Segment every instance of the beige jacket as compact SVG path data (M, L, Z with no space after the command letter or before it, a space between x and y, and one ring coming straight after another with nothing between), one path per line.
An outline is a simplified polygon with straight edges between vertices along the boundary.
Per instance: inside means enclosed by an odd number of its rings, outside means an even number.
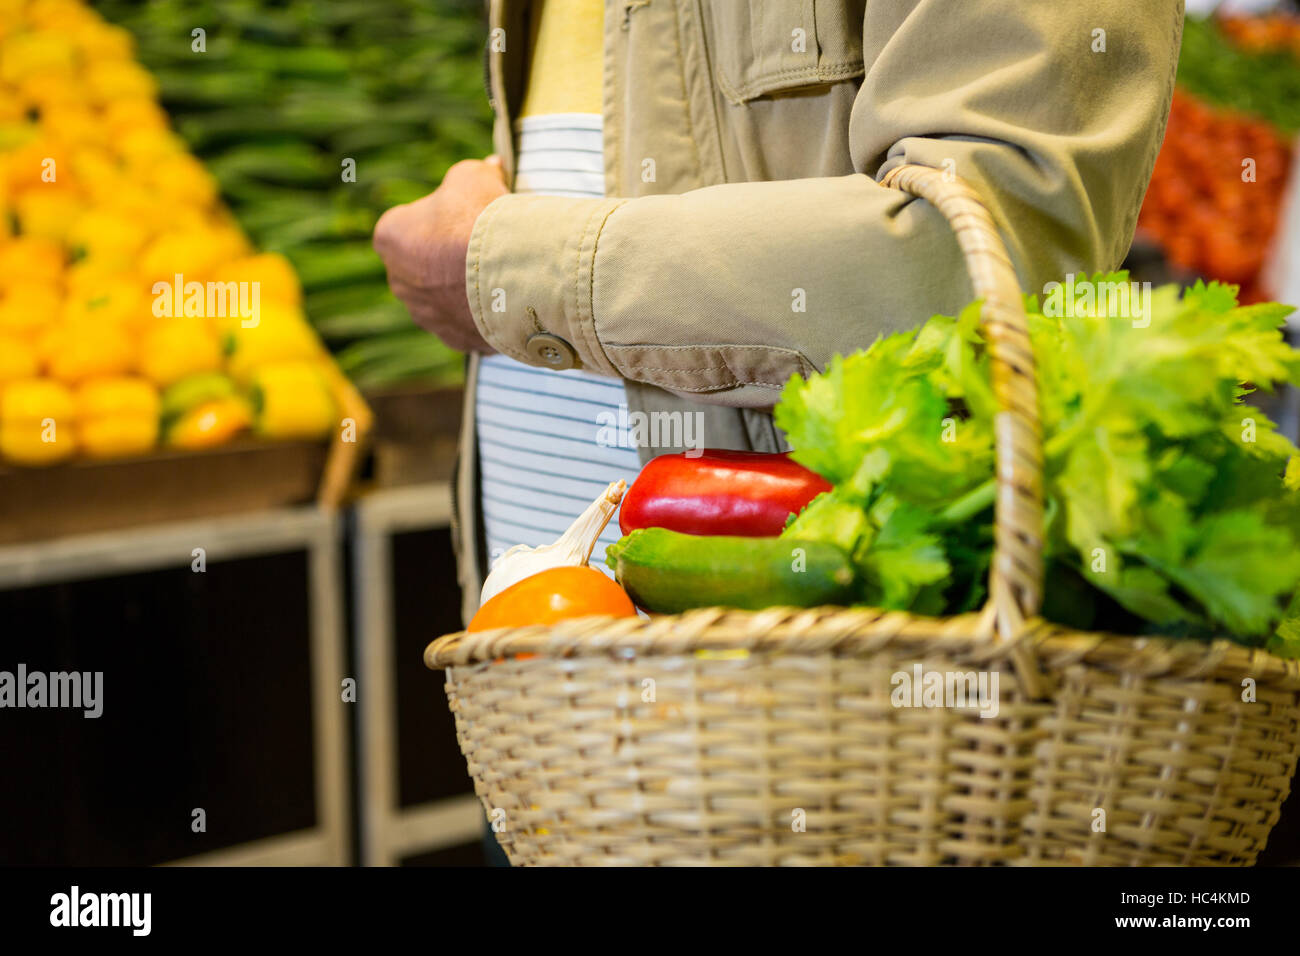
M877 184L887 171L904 162L950 168L978 190L999 222L1026 291L1070 272L1116 267L1128 249L1169 111L1182 26L1180 0L606 0L603 96L605 199L508 195L492 203L476 222L466 260L467 290L476 324L494 349L532 365L577 366L625 379L630 411L701 411L705 446L778 450L783 446L768 414L786 380L940 312L952 314L972 296L952 231L930 205ZM497 113L493 139L510 177L513 170L512 110L520 103L528 49L528 0L489 0L488 87ZM473 402L476 362L471 362L458 482L458 542L467 616L477 605L481 568ZM641 458L674 450L649 447Z

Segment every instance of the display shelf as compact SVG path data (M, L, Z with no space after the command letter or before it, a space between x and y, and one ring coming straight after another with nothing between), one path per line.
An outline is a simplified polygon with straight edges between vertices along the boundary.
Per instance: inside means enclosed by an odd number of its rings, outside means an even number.
M377 491L357 501L353 514L353 582L358 692L358 770L360 778L360 860L367 865L396 865L405 857L480 840L484 817L478 799L470 792L453 793L416 803L404 803L398 729L445 744L439 756L431 746L423 751L420 759L446 778L443 787L470 791L470 783L454 745L450 724L400 728L399 645L397 638L394 539L401 534L449 527L452 506L449 486L443 482ZM449 563L438 568L408 569L430 576L419 602L434 612L459 618L459 592ZM431 674L408 692L429 695L419 703L432 703L437 715L446 713L439 677ZM409 667L423 669L418 652L412 652Z
M343 617L341 603L340 523L336 514L311 506L260 513L156 525L0 547L0 592L21 610L28 597L44 587L80 582L79 587L95 587L100 579L110 582L130 581L133 575L191 570L195 548L202 548L209 576L244 561L301 552L306 567L301 579L308 594L285 595L285 607L302 608L310 620L303 622L310 659L306 708L294 699L285 704L300 713L311 742L310 770L310 826L171 859L176 864L342 865L348 861L348 767L343 706L340 701L343 654ZM188 679L190 713L171 713L163 723L202 720L209 714L202 696L220 697L239 676L223 669L208 673L178 653L177 660L191 669L176 676L177 685ZM257 688L291 696L294 688L285 676L270 673ZM246 806L274 804L274 793L241 793ZM244 633L230 637L249 642L272 641L278 633ZM220 775L225 755L216 754L200 776ZM74 731L80 747L98 728L77 726ZM151 646L167 647L166 635L150 634ZM260 704L250 686L241 707ZM260 585L271 591L291 583L261 580ZM256 631L260 607L240 610L249 615ZM164 677L169 674L169 662L152 662ZM196 640L191 633L174 633L169 640ZM211 729L206 738L222 738L224 726ZM128 701L126 706L148 709L148 701ZM273 618L264 623L269 632L278 626ZM121 644L107 653L130 653ZM168 700L180 693L170 686ZM223 586L239 588L228 579Z

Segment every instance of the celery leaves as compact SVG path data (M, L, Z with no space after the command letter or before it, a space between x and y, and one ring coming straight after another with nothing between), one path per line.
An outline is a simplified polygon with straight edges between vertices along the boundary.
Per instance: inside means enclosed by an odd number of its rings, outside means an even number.
M1235 287L1201 282L1183 292L1169 285L1142 295L1123 272L1070 281L1070 289L1092 286L1085 299L1029 301L1044 437L1047 581L1070 600L1047 601L1044 612L1072 624L1125 629L1202 636L1220 634L1300 657L1300 458L1294 445L1247 399L1253 389L1300 382L1300 352L1288 346L1280 329L1290 308L1274 304L1237 306ZM982 598L992 537L994 405L987 348L979 330L978 302L956 318L936 316L915 331L883 338L861 353L834 358L823 374L789 380L774 414L800 461L836 485L791 521L786 535L834 541L854 555L864 603L925 613L957 613ZM1131 308L1113 308L1131 288Z

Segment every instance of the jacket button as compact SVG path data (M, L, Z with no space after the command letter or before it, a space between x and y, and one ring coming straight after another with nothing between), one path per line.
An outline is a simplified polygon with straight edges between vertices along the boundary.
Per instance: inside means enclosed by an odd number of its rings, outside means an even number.
M529 356L539 363L550 368L560 370L574 368L577 364L576 352L568 342L559 337L549 333L535 333L526 340L525 347Z

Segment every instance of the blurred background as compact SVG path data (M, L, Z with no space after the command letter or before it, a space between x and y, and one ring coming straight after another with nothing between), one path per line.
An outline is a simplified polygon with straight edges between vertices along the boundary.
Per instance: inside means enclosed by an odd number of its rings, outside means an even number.
M368 236L383 209L425 195L457 159L490 153L490 114L483 85L485 25L482 0L0 1L0 671L102 673L102 716L86 719L80 709L6 708L0 715L0 864L292 863L483 864L482 815L460 757L439 677L419 663L426 642L460 626L448 492L462 403L463 358L417 329L388 290ZM1172 116L1127 266L1152 282L1219 278L1241 285L1243 299L1300 302L1300 20L1292 3L1190 4ZM259 288L260 321L250 329L234 301L188 324L165 321L188 310L190 281ZM1264 860L1300 857L1295 797ZM1268 409L1293 436L1300 425L1295 391L1273 397Z
M482 816L458 749L440 678L420 663L429 639L459 627L460 602L451 551L449 478L459 429L463 358L417 328L389 291L369 237L382 210L429 193L456 159L490 153L490 113L483 87L484 5L478 0L106 2L0 0L0 670L103 672L103 716L87 720L79 709L5 709L0 727L0 863L483 863ZM175 311L159 317L152 283L258 282L260 322L247 329L237 309L178 324L187 289L162 294Z

